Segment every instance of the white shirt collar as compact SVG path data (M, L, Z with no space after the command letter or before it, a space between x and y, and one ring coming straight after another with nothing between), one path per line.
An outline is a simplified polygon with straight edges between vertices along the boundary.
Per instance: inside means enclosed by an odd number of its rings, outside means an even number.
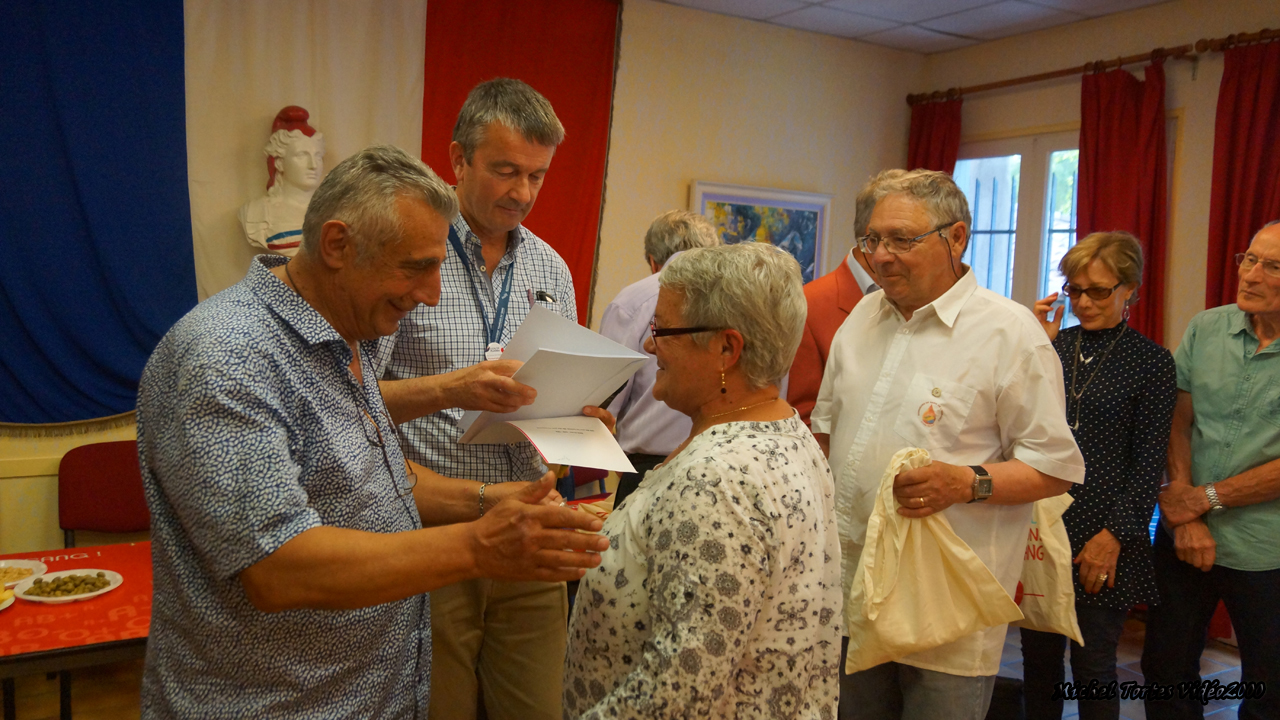
M962 264L965 272L955 284L940 296L933 301L920 308L913 313L913 318L931 308L941 321L948 327L953 327L957 317L962 307L978 288L975 276L970 267ZM896 312L902 315L886 296L881 295L881 312Z
M875 281L855 258L851 250L846 259L846 263L854 277L862 294L865 295L870 292L869 288L874 285L877 290L879 287Z

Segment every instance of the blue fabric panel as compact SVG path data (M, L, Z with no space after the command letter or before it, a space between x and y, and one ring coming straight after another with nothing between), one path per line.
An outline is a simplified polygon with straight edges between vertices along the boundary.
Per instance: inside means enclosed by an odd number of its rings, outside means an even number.
M0 3L0 225L0 421L32 423L63 422L111 415L133 409L141 370L159 338L197 302L186 167L183 0L96 0L92 2L5 0Z

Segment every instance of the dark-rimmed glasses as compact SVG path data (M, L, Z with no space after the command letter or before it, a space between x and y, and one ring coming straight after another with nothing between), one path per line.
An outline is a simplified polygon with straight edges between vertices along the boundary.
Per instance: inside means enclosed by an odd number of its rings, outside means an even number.
M700 332L710 332L723 330L728 328L702 326L678 328L657 328L655 319L651 319L649 326L651 334L655 344L657 343L657 338L662 337L689 334Z
M1264 274L1271 277L1280 278L1280 261L1259 258L1259 257L1251 253L1238 253L1234 257L1241 273L1247 273L1256 265L1261 264Z
M904 238L893 236L883 238L869 233L858 239L859 249L866 254L874 254L882 243L888 253L897 255L907 253L916 245L924 241L930 235L937 233L945 239L944 231L960 221L956 220L939 226L912 238Z
M1064 284L1061 290L1065 294L1072 300L1078 300L1082 294L1096 301L1107 300L1115 291L1125 283L1121 282L1110 288L1104 287L1093 287L1085 288L1069 283Z
M395 480L395 473L386 448L386 442L382 435L380 423L374 420L368 409L358 406L358 410L361 416L361 425L362 431L370 445L379 448L390 477L395 485L397 493L400 498L406 498L411 496L418 481L417 475L411 469L406 459L405 468L408 483L406 487L401 487ZM397 428L392 418L383 410L377 414L386 419L387 424L398 447L402 447ZM372 425L373 433L371 433L365 423L366 419Z

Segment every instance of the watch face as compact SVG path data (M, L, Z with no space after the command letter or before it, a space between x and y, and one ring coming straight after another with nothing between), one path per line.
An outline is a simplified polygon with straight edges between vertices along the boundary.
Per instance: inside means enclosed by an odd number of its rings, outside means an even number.
M978 481L978 487L977 496L983 498L987 498L991 496L992 492L992 480L989 478L980 478Z

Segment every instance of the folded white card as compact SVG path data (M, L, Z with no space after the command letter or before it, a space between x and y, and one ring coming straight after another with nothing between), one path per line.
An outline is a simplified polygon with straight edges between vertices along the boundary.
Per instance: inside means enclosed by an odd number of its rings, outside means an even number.
M634 471L616 440L599 420L581 415L582 407L600 405L644 364L647 357L541 307L535 306L508 345L503 358L525 361L513 378L538 390L537 400L513 413L466 412L459 425L465 432L458 442L466 444L506 444L531 441L547 462L627 472Z

